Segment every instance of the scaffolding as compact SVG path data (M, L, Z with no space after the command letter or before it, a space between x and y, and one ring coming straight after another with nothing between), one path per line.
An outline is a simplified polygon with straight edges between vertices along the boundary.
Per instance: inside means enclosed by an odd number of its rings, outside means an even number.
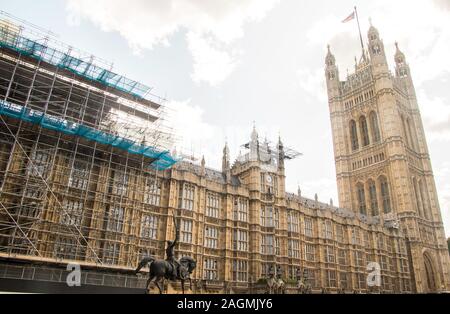
M30 29L7 18L0 19L0 256L31 256L40 260L75 261L98 265L112 265L128 268L133 267L141 257L151 255L163 255L164 243L155 236L164 232L166 217L160 208L162 183L159 178L164 170L171 168L178 161L168 153L174 142L173 130L167 126L167 115L164 100L151 94L151 88L117 74L97 64L99 59L80 53L76 56L75 49L58 42L38 29ZM66 52L53 46L66 47Z

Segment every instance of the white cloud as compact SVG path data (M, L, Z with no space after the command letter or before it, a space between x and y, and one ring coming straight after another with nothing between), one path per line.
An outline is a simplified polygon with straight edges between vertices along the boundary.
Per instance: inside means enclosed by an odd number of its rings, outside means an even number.
M237 53L232 51L227 51L220 42L211 36L203 36L193 32L189 32L187 36L188 47L192 54L194 63L192 78L194 82L199 83L206 80L210 85L215 86L225 80L234 70L237 64Z
M169 116L169 125L173 128L177 141L175 145L181 150L190 150L204 142L212 140L216 132L215 127L204 121L203 117L204 111L199 106L191 105L191 100L187 100L183 101L172 101L167 104L167 107L172 110Z
M279 0L222 0L218 1L188 0L183 1L175 0L154 1L140 0L95 0L67 0L68 20L71 25L79 23L82 18L86 18L107 32L117 32L126 39L135 52L139 53L142 49L151 49L159 45L169 45L171 36L181 30L187 31L188 46L193 56L194 62L194 72L192 76L196 82L206 82L212 85L216 85L225 79L233 70L236 64L236 55L233 43L244 35L243 26L248 22L261 21Z
M418 100L419 98L420 107L424 125L427 133L427 137L432 141L450 141L450 105L446 103L444 99L440 97L434 97L428 96L424 89L419 89L417 92Z
M327 99L325 81L325 74L323 69L319 68L315 70L305 68L297 71L297 77L299 85L306 93L316 98L322 103L326 103Z

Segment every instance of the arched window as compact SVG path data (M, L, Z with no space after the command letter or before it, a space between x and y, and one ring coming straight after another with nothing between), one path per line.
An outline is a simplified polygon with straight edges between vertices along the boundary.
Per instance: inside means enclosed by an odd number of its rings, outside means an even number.
M413 185L414 191L417 207L418 212L419 216L424 217L423 208L423 204L419 193L419 189L418 184L416 178L413 178Z
M379 127L378 120L377 116L375 112L372 112L370 115L370 119L372 130L372 136L373 142L378 143L381 139L380 131Z
M376 185L375 181L371 180L369 180L368 184L369 188L370 204L371 208L372 216L378 216L379 214L378 203L377 196Z
M381 190L381 194L383 205L383 210L385 214L387 214L391 212L391 201L390 197L389 186L386 177L382 176L384 177L380 177L379 181Z
M369 137L368 127L366 118L363 116L362 115L359 121L360 121L360 127L362 139L362 144L363 146L367 146L370 144Z
M367 214L365 198L365 194L364 185L360 183L357 186L357 192L358 202L359 212L364 215L366 215Z
M423 205L423 209L424 215L426 219L430 219L430 211L429 202L428 202L426 185L425 185L423 180L420 180L419 183L419 191L421 200Z
M411 126L410 120L408 118L406 122L407 123L409 138L410 136L411 148L416 148L416 143L415 139L416 140L415 136L413 136L413 132Z
M356 122L353 119L350 123L350 128L351 140L352 148L354 151L358 149L359 149L359 144L357 128Z
M404 117L402 115L401 120L402 118L402 123L404 136L405 144L409 146L411 146L411 144L409 136L406 125Z

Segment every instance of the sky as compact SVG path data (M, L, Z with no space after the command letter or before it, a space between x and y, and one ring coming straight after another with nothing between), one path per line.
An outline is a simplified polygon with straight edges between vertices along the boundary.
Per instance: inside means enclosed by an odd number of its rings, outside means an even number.
M336 57L342 79L354 66L354 57L361 54L356 22L341 23L357 5L364 40L366 40L370 17L383 38L390 66L393 71L395 44L397 40L411 67L430 151L446 233L450 236L450 97L448 86L450 78L450 0L379 0L375 1L353 0L329 1L269 0L49 0L0 0L0 9L58 34L60 40L114 63L115 71L153 87L155 93L168 99L170 119L178 135L177 151L193 154L200 159L204 154L207 166L220 169L223 146L227 140L233 158L237 157L243 144L248 142L253 125L257 127L260 136L275 143L280 134L285 145L303 153L303 157L287 163L287 190L295 193L299 185L303 195L313 198L316 193L321 201L338 203L332 139L324 75L324 60L328 43Z

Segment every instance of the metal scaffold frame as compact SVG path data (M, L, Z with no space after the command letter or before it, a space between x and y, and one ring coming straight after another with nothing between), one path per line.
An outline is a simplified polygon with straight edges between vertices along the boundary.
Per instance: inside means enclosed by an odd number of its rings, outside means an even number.
M139 83L120 77L115 85L111 83L118 75L94 65L92 57L88 63L70 56L71 51L57 58L57 50L49 47L47 36L42 44L24 37L25 28L1 19L0 28L0 256L33 256L38 259L60 261L76 261L105 266L133 267L143 255L160 253L164 249L153 235L166 218L159 208L162 186L158 172L171 167L178 161L170 156L169 150L174 141L173 130L167 126L166 112L161 99L157 102L148 99L150 89L144 89Z

